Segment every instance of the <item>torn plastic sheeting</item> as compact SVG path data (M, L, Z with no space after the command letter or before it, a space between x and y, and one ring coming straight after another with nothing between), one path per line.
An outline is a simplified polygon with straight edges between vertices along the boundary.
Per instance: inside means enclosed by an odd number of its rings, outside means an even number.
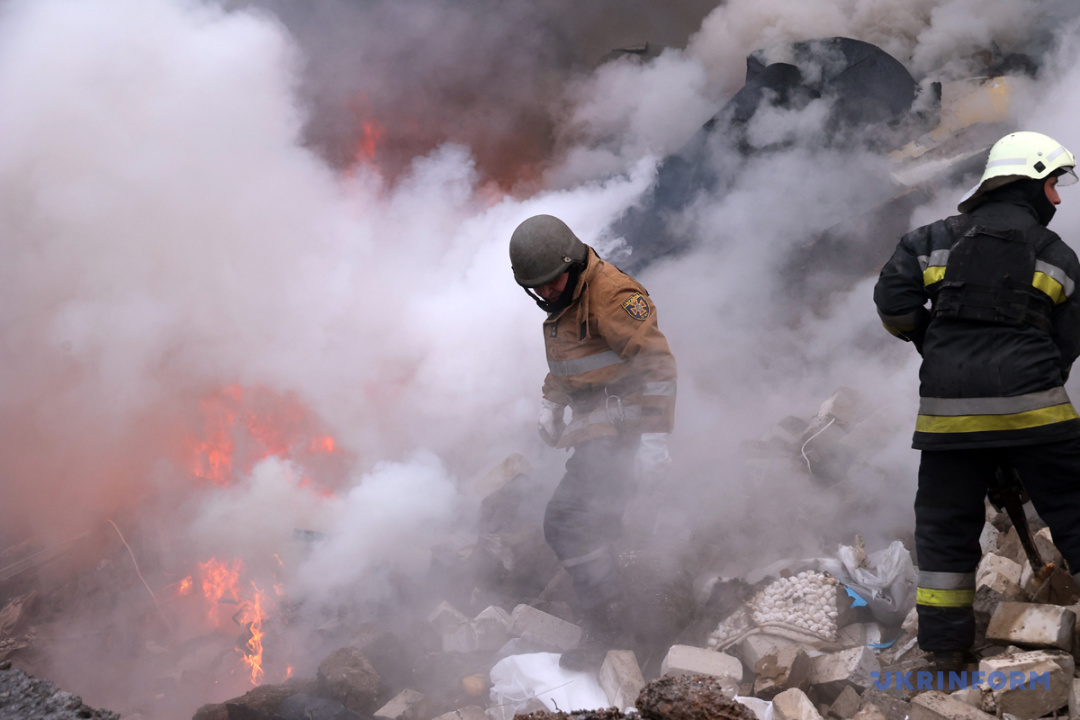
M752 711L758 720L774 720L773 702L754 697L739 696L735 696L734 700L748 708Z
M869 605L861 596L849 587L845 586L845 590L848 596L852 598L853 601L851 607L855 608Z
M569 712L607 708L609 704L607 696L592 673L569 671L559 667L559 653L533 653L506 657L497 663L490 671L492 686L490 693L492 706L488 711L502 720L510 720L516 713L525 711L531 700L536 699L552 712Z
M865 600L875 620L884 625L895 625L901 623L915 603L916 585L916 574L909 553L901 541L894 541L887 548L867 555L864 563L858 562L854 547L841 545L838 551L838 559L824 559L818 561L818 567L830 573Z

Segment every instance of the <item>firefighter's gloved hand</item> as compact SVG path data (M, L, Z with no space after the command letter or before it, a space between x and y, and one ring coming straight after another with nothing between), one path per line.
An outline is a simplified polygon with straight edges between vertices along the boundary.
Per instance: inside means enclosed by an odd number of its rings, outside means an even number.
M538 424L539 434L546 444L552 447L556 446L565 428L564 412L566 407L543 397Z
M635 460L639 477L645 481L651 481L661 477L666 474L671 464L671 459L668 449L668 433L642 433Z

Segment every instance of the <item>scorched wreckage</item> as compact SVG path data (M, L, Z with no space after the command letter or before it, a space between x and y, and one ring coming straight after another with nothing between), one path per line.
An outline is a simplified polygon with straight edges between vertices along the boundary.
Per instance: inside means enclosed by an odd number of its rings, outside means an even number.
M29 92L15 65L34 65L44 87L80 87L55 101L124 131L75 143L54 125L48 144L32 138L48 104L27 124L0 115L12 149L0 155L0 179L14 207L0 216L14 270L3 276L22 309L0 316L7 365L3 420L0 526L0 720L23 718L510 720L514 717L877 719L1076 716L1077 595L1045 523L1019 509L1020 494L987 506L974 598L976 654L944 670L917 643L912 460L905 441L912 400L888 395L891 375L914 375L910 361L875 336L872 303L846 315L901 235L978 180L990 148L1069 74L1077 14L1067 3L1035 2L1025 23L988 23L1001 36L972 39L953 26L960 2L812 4L853 18L810 22L780 2L772 26L742 1L677 3L668 21L636 4L612 27L582 9L583 30L567 27L574 10L554 1L525 10L449 2L408 9L389 3L238 3L196 7L155 0L139 32L111 34L92 10L52 0L37 7L9 1L0 26L12 50L0 56L0 90ZM622 323L655 322L652 289L679 364L680 404L667 474L638 482L612 546L621 584L619 641L584 670L560 668L559 659L594 641L573 574L545 539L544 513L564 458L532 437L540 318L515 305L505 254L514 226L562 214L589 245L587 257L629 288ZM49 64L32 47L72 23L103 44L73 42ZM708 37L752 36L743 74ZM518 54L491 37L521 38L526 24L552 38ZM520 80L499 110L492 89L503 75ZM700 101L688 119L657 90ZM367 59L381 81L340 81ZM545 286L584 258L569 258L527 289ZM216 108L191 123L176 98ZM994 684L992 674L1036 676L1034 685ZM670 49L635 44L653 25ZM173 249L205 234L194 261ZM937 671L965 671L963 687L950 688ZM131 56L102 71L93 63L111 53ZM356 36L368 44L354 55L336 50ZM56 284L35 283L45 266L58 267ZM903 32L882 31L906 7ZM440 84L428 99L406 89ZM242 147L249 167L228 164ZM177 265L187 294L173 293Z

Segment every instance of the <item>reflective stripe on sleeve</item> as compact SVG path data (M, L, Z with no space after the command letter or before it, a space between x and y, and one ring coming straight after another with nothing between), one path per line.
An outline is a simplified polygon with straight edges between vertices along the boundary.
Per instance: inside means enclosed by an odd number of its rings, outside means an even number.
M615 365L622 362L620 356L612 350L602 352L571 360L560 361L548 360L550 373L556 376L566 376L584 373Z
M642 387L641 394L647 396L663 396L672 397L676 396L676 382L672 381L664 381L662 382L654 382L644 383Z
M950 249L939 249L931 252L929 256L921 256L918 258L923 271L924 286L928 286L943 279L950 253Z
M1059 304L1072 295L1075 288L1075 284L1062 269L1041 261L1036 261L1035 272L1032 282L1033 286L1045 293L1053 300L1055 304Z

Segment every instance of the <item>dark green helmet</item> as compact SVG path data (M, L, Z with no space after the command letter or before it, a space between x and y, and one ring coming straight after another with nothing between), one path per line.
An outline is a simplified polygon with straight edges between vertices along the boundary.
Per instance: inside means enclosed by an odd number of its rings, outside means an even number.
M579 240L565 223L551 215L536 215L522 222L513 232L510 242L510 257L515 279L524 288L535 288L551 281L570 268L573 263L585 261L587 246Z

